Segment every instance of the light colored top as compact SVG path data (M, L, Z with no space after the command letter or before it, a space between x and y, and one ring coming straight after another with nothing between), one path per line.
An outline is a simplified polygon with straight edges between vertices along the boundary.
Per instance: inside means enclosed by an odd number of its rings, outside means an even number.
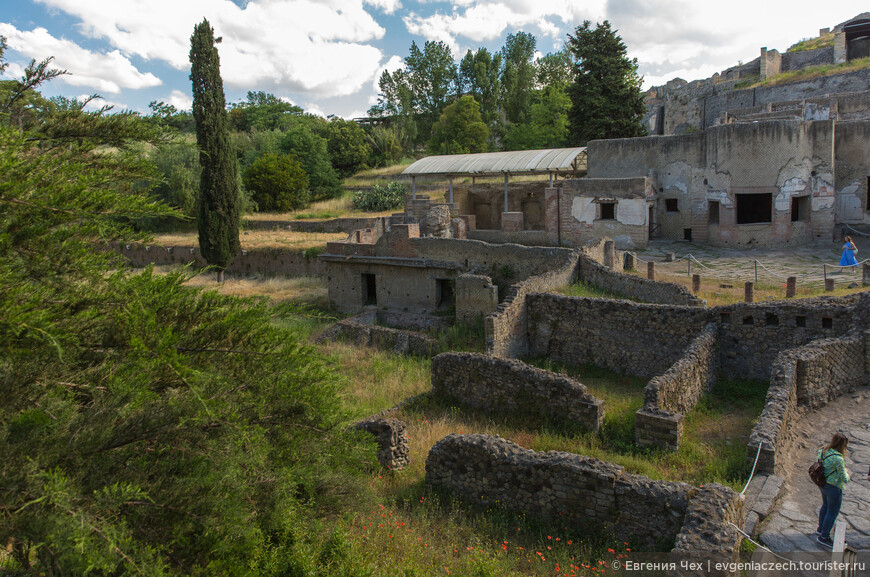
M420 175L492 175L499 174L560 173L582 171L586 171L586 147L581 147L570 148L516 151L450 155L430 156L420 159L403 170L402 174L415 176Z

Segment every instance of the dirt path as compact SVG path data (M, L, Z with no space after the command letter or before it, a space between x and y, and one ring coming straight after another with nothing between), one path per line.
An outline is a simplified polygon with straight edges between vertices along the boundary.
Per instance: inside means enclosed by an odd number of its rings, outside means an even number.
M783 474L785 481L785 495L777 511L771 515L762 530L761 541L774 552L795 551L829 551L816 542L814 532L817 525L821 496L819 490L808 477L807 470L815 458L817 449L826 443L834 432L840 431L850 439L846 464L851 473L851 482L846 485L840 517L847 522L846 542L855 550L870 551L870 483L867 478L870 464L870 386L861 386L853 393L848 393L819 410L809 412L801 416L793 429L794 439L783 457Z

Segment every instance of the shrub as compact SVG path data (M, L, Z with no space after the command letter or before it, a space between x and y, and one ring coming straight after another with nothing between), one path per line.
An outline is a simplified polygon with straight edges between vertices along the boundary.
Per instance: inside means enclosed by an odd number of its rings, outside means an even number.
M352 201L353 206L359 210L374 212L379 212L401 207L403 204L406 189L404 185L398 182L390 182L385 185L376 184L369 189L360 190L354 194Z
M245 171L243 177L244 184L261 211L276 211L281 212L306 207L310 201L308 188L308 176L301 164L294 155L274 154L265 154L253 162Z

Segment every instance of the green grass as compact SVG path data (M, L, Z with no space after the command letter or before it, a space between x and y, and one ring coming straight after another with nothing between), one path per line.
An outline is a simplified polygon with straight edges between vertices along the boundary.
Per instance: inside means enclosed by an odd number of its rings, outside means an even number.
M808 80L870 68L870 58L862 58L839 64L828 64L809 67L799 70L785 72L768 78L764 80L755 82L751 82L745 86L735 85L735 88L752 88L762 86L770 86L788 83Z
M325 220L332 219L340 217L342 213L338 211L330 210L324 210L324 211L305 213L296 214L294 218L297 220Z
M834 45L834 33L830 32L819 37L804 39L796 43L787 49L787 52L798 52L818 49Z

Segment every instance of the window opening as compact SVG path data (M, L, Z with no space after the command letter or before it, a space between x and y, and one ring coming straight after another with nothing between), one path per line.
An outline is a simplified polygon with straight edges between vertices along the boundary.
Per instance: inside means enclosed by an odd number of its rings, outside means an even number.
M823 317L822 320L822 328L825 329L832 329L833 327L833 319L828 317Z
M810 206L810 196L803 196L801 197L792 197L791 210L791 218L792 222L807 221L809 220Z
M767 313L765 318L765 322L766 326L778 326L779 324L779 320L777 316L777 315L771 313Z
M743 319L743 325L750 325L754 324L754 320L752 316L745 316Z
M666 212L679 212L678 205L678 199L666 199L665 204Z
M769 223L772 222L772 194L736 194L737 224Z
M692 239L692 230L691 228L687 228L683 230L684 236L684 240L690 241L691 243Z
M600 209L600 220L615 220L615 214L616 202L603 202L599 203Z
M449 279L436 279L436 298L437 308L441 310L452 309L455 305L455 292L453 286L453 281Z
M798 327L806 327L806 316L802 316L798 315L800 316L796 316L795 323L797 328Z

